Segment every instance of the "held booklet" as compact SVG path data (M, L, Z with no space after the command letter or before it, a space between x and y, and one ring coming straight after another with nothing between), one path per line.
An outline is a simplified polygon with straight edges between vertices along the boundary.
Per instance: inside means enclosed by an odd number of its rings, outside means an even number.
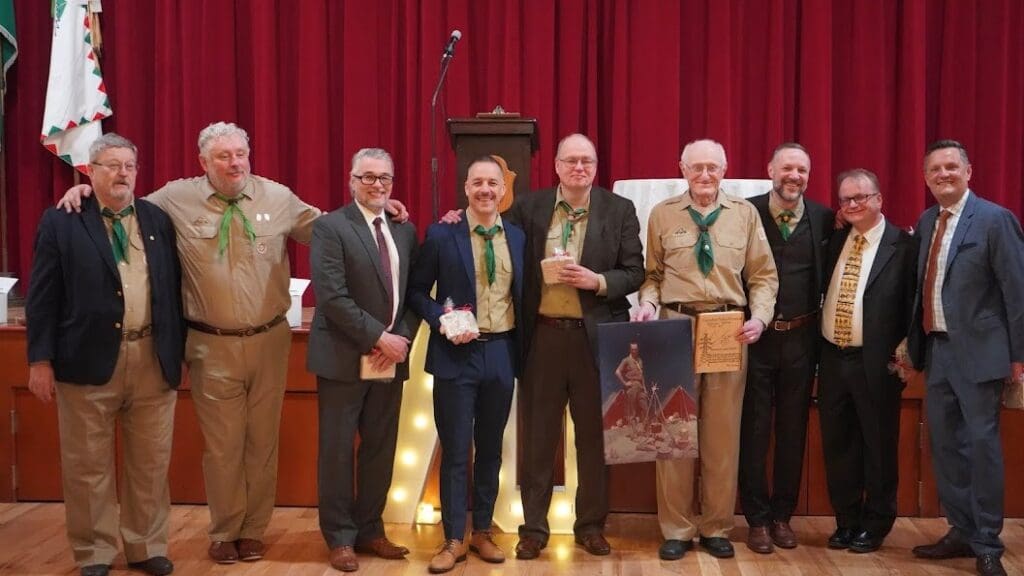
M702 313L697 316L694 345L694 365L695 373L730 372L740 370L742 363L742 344L734 336L744 323L744 312L740 310L734 311Z

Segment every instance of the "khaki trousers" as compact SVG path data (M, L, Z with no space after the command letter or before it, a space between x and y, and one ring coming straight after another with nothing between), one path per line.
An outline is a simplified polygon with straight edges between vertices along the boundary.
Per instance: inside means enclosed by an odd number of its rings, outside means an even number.
M78 566L112 563L118 553L117 539L120 533L127 561L136 562L155 556L166 556L170 503L167 479L173 434L174 410L178 393L164 382L151 337L131 342L122 342L117 363L111 380L102 386L94 386L57 383L56 390L61 451L61 465L68 538ZM119 498L115 491L115 425L120 419L123 454Z
M747 362L747 347L743 346L742 368L737 372L698 374L696 380L699 407L698 432L701 493L700 497L701 513L698 517L693 507L696 459L658 460L656 464L658 518L664 538L688 541L698 536L711 537L727 537L734 524L734 514L737 488L740 428ZM687 316L662 307L661 318L679 318Z
M278 459L278 436L291 341L291 329L285 321L266 332L248 337L212 335L190 329L187 336L186 353L195 409L204 440L203 469L206 493L211 519L208 535L212 541L234 541L241 538L261 539L270 521L275 503Z

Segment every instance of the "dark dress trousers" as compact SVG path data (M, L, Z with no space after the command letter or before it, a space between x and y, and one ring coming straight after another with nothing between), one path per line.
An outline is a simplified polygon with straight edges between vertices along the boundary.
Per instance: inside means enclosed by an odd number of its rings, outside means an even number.
M550 188L521 196L503 217L521 227L526 235L525 277L522 338L527 347L524 377L520 385L520 406L523 417L519 441L522 454L520 482L524 511L524 522L519 531L546 543L549 533L547 518L553 487L555 456L563 431L563 413L568 403L574 421L578 479L574 531L577 535L602 533L608 512L607 469L604 461L601 395L596 360L597 324L605 322L628 321L630 305L625 297L639 288L644 278L644 267L637 216L632 202L595 185L590 192L590 206L580 265L606 277L607 293L601 296L590 290L578 290L583 316L579 329L566 322L557 327L538 322L542 283L541 260L546 257L545 245L555 207L556 189Z
M818 391L822 438L828 488L838 527L869 531L879 537L888 534L896 517L896 498L898 482L898 449L900 397L905 384L888 368L898 344L905 338L910 323L915 287L915 272L918 244L915 237L887 222L874 259L868 274L863 300L862 334L863 346L840 348L823 339ZM831 278L848 235L853 233L849 228L836 232L829 244L828 272Z
M947 332L926 335L923 330L923 282L939 208L935 205L922 214L917 227L922 247L917 263L918 283L909 347L914 364L926 371L926 408L935 475L941 504L952 527L952 537L970 545L976 554L1002 555L1004 547L999 537L1003 522L1004 468L999 426L1003 381L1011 372L1011 362L1024 362L1024 235L1016 218L1007 210L970 192L953 234L946 263L941 299Z
M29 363L50 360L57 382L101 386L110 380L119 356L125 305L120 277L112 252L110 237L102 220L98 202L92 197L83 199L82 212L69 214L57 209L47 209L38 227L31 281L26 307ZM180 268L173 225L167 215L157 207L145 201L134 202L140 232L144 241L151 295L152 336L163 376L169 387L176 388L180 384L185 335L180 292Z
M465 219L457 224L434 224L429 228L410 278L408 299L410 308L426 321L431 329L425 369L435 377L433 392L435 420L442 449L440 488L442 516L446 539L464 539L466 521L468 460L471 446L474 454L473 483L473 530L490 530L499 484L498 479L502 458L502 440L511 404L515 378L521 366L517 330L500 334L482 333L478 340L456 346L439 332L442 303L449 298L457 306L469 305L477 312L476 271L468 225ZM522 295L525 236L518 227L505 222L503 228L511 260L512 278L510 289L517 326L521 324ZM430 292L436 281L436 297L431 298Z
M803 215L788 239L784 239L769 209L769 193L748 199L758 210L780 277L774 320L756 344L749 346L747 376L740 437L739 490L742 509L749 526L765 526L774 521L788 522L795 509L800 489L812 384L818 361L818 322L816 317L827 282L825 275L827 243L833 232L834 212L830 209L805 198ZM768 482L767 463L773 431L775 444L771 489ZM791 328L789 321L794 319L802 324Z
M403 382L408 376L408 361L396 365L396 377L389 381L365 381L360 379L360 357L370 352L393 318L374 233L357 205L353 202L314 221L311 249L312 282L317 303L309 338L307 369L317 375L319 428L318 461L319 512L320 529L329 547L349 546L384 536L382 514L391 482ZM414 226L394 223L384 214L399 256L398 311L391 332L412 339L418 321L405 311L405 293L411 264L418 246ZM352 458L356 431L361 438L356 458Z

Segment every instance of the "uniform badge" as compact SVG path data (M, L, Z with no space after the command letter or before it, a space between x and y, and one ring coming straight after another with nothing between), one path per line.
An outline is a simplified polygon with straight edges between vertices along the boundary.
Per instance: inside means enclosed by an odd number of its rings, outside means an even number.
M264 242L260 242L256 244L256 249L259 254L265 254L267 251L267 247L265 243Z

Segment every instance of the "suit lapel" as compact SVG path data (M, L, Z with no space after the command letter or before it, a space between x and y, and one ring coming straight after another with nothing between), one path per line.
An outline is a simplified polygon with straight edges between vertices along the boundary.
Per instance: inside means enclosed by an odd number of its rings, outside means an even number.
M382 287L387 287L387 283L382 271L378 247L371 231L360 209L354 201L344 209L344 214L349 220L357 236L363 245L367 253L367 257L372 264L376 272Z
M474 295L476 286L475 269L468 220L464 218L456 225L454 232L456 247L464 268L470 286L474 287Z
M98 202L92 201L87 206L80 215L85 228L90 238L94 244L108 268L116 277L120 278L120 276L113 258L113 250L110 238L102 221Z
M529 223L524 222L524 231L530 232L526 227L528 225L534 227L533 236L539 240L534 243L533 252L533 261L538 263L547 256L545 249L549 231L555 208L555 188L539 193L544 195L536 201L533 216L535 220ZM540 271L538 267L537 271L538 275Z
M878 276L882 270L895 253L895 243L898 237L899 232L895 227L886 222L882 237L874 259L872 265L865 287L865 292L871 287L872 283Z
M604 237L607 207L606 199L599 188L595 186L591 188L586 235L580 257L580 264L591 269L596 268L592 263L602 247L607 245L607 241Z
M956 256L973 221L973 217L975 213L977 205L976 197L972 194L968 199L960 216L950 244L949 251L946 262L946 273L947 275Z
M921 228L915 232L919 235L920 250L918 255L917 278L917 283L919 288L923 286L926 265L930 256L929 253L938 212L939 207L936 205L929 209L921 219Z

